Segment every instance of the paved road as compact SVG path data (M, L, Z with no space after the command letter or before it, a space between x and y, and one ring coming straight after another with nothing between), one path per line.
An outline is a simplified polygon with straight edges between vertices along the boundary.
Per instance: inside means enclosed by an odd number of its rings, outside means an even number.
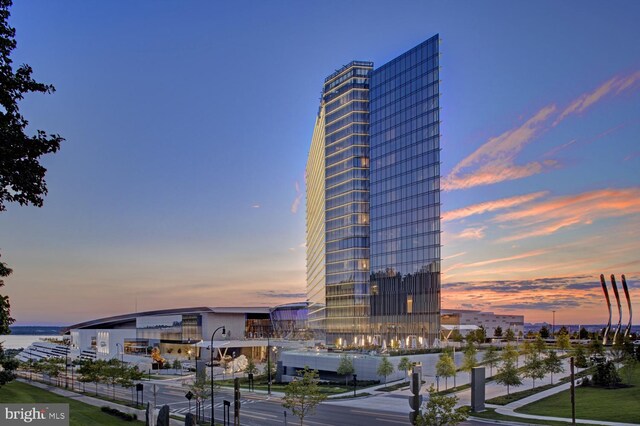
M409 407L405 396L396 395L390 396L389 401L394 400L402 401L406 407L406 412L398 412L397 408L391 405L383 404L375 408L362 406L362 399L350 400L327 401L319 406L315 414L305 419L305 424L312 426L357 426L361 425L372 426L409 425L408 414ZM285 411L278 396L274 396L242 390L240 419L243 426L254 426L295 425L299 424L299 419L287 411L285 423ZM156 387L155 401L158 408L166 404L170 406L172 412L179 414L186 414L190 411L195 414L195 405L193 401L189 403L185 396L187 389L172 381L157 381L152 383L144 382L144 402L154 403L153 383ZM233 401L233 391L229 389L218 389L215 393L215 417L217 422L222 423L223 419L223 400ZM115 393L117 397L127 400L132 398L131 390L115 386ZM98 386L99 395L112 397L114 388L102 384ZM210 400L202 404L206 419L210 419L211 405ZM86 383L85 388L90 393L95 392L95 383ZM488 424L468 420L464 425L471 426ZM75 390L82 390L82 384L74 383ZM233 406L229 417L233 419Z

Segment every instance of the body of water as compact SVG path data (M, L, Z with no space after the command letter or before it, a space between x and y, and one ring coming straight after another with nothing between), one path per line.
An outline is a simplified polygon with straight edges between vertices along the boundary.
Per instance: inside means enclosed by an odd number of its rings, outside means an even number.
M63 337L60 335L2 335L0 338L0 342L4 349L25 349L33 343L43 339L60 339Z

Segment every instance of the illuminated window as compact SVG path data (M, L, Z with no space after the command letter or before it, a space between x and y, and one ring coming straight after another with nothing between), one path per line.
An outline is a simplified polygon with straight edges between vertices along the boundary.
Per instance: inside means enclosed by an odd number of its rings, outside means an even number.
M413 313L413 296L411 295L407 295L407 313Z

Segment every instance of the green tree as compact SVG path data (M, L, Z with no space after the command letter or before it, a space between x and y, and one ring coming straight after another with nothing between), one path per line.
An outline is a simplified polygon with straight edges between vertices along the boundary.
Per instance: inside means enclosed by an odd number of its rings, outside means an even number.
M252 357L249 357L247 363L247 367L246 365L245 372L248 374L256 374L258 373L258 369L256 366L254 361Z
M556 340L556 344L558 348L564 352L568 351L571 347L570 338L568 333L559 333Z
M416 418L416 426L453 426L465 421L468 417L469 407L463 406L464 407L455 408L458 398L454 396L438 395L432 384L429 389L429 397L426 403L423 404L422 409Z
M500 356L496 347L494 346L489 346L484 353L483 357L483 361L486 365L490 367L490 376L493 376L493 368L497 366L500 360Z
M38 129L35 136L28 136L25 132L28 122L20 112L19 105L25 94L34 92L51 93L55 91L54 86L36 82L32 77L32 68L28 65L24 64L14 70L11 54L17 45L15 38L15 29L8 24L10 14L9 9L12 4L12 0L0 0L0 212L5 211L7 203L16 202L22 205L30 204L40 207L47 192L46 183L44 179L46 170L39 162L40 156L58 151L62 139L59 135L49 135ZM10 333L9 326L15 321L10 315L10 305L8 296L0 295L0 335ZM8 358L0 346L0 386L13 379L17 364ZM4 263L0 261L0 287L4 286L3 278L9 276L13 271Z
M476 358L477 350L473 342L469 341L466 346L464 350L464 356L462 366L461 368L462 370L470 373L474 367L478 365Z
M77 371L81 376L80 381L84 383L91 382L95 383L95 391L97 397L98 395L98 384L101 380L102 366L105 362L101 360L94 361L92 360L88 360L83 362L79 369Z
M498 326L494 329L494 337L500 338L501 337L502 337L503 332L502 327Z
M535 388L535 383L536 379L542 379L545 374L545 365L540 356L537 352L533 352L525 358L525 362L523 368L523 376L526 377L532 378L532 388Z
M515 340L515 335L514 331L510 328L509 328L506 330L505 337L508 342L510 342Z
M591 341L588 347L589 355L592 356L604 356L605 353L603 343L599 340L594 340L592 341Z
M593 376L593 383L598 386L610 388L614 388L618 386L622 381L612 361L605 361L607 362L600 363L596 365L596 371Z
M283 407L289 409L295 416L299 417L301 426L303 425L305 417L314 414L317 406L326 399L326 395L321 393L318 384L318 374L317 370L311 370L306 365L304 369L298 372L299 376L287 385L285 389L285 394L282 400Z
M589 332L583 327L581 327L578 334L578 338L582 340L585 340L589 338Z
M455 377L456 373L456 367L453 359L450 352L444 352L440 354L440 355L438 360L436 364L436 373L439 377L443 377L445 380L445 389L448 388L448 377Z
M408 357L402 357L399 362L397 367L399 371L403 371L404 372L405 380L407 379L407 372L412 369L413 365L413 364Z
M519 372L514 362L510 359L509 359L503 363L502 367L498 369L498 373L496 374L495 379L496 383L503 385L507 387L507 392L509 395L511 386L518 386L522 385L522 381L520 377Z
M475 341L480 344L484 343L486 340L486 330L483 325L480 325L478 329L476 329L474 333L475 337Z
M539 333L535 338L533 343L532 346L532 350L539 355L541 355L546 349L546 343L543 339L543 338Z
M387 358L388 357L382 357L377 369L377 375L382 376L383 376L385 381L385 386L387 382L387 377L392 374L394 370L394 366L393 365Z
M121 368L121 372L120 376L116 382L124 388L130 388L132 393L132 404L134 399L134 386L144 377L144 373L136 366L128 367L123 364Z
M510 362L517 366L519 356L519 352L518 351L515 347L510 344L508 344L502 349L501 359L503 363Z
M177 371L182 369L182 364L180 360L176 358L172 363L172 367L175 371L177 374Z
M564 369L562 364L562 360L558 357L556 351L550 351L547 356L544 360L544 368L546 373L550 373L551 377L551 384L553 384L553 374L563 373Z
M336 372L337 374L345 377L345 387L348 383L349 375L352 375L355 371L351 357L347 356L347 354L342 354L339 365Z
M574 364L578 368L587 368L589 364L586 356L586 352L584 347L582 344L578 343L573 350Z
M115 400L115 386L118 382L119 379L122 372L120 364L118 360L113 359L106 362L102 367L100 376L102 381L106 384L112 386L112 399Z
M550 332L547 326L545 325L543 325L540 330L539 333L540 336L544 339L546 339L550 337Z
M187 389L192 393L196 403L196 406L199 407L210 398L211 394L211 386L212 382L206 375L204 371L196 372L196 376L193 382L186 384ZM218 385L214 383L214 389L218 389ZM198 409L197 418L201 415Z

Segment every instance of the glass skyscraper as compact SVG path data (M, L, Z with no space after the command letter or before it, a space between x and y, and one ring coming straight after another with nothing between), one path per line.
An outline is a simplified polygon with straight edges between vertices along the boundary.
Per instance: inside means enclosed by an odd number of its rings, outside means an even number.
M371 62L354 61L327 77L307 165L307 282L311 327L326 333L327 343L340 345L397 344L408 346L429 346L439 334L440 290L439 64L439 39L437 35L375 70Z

